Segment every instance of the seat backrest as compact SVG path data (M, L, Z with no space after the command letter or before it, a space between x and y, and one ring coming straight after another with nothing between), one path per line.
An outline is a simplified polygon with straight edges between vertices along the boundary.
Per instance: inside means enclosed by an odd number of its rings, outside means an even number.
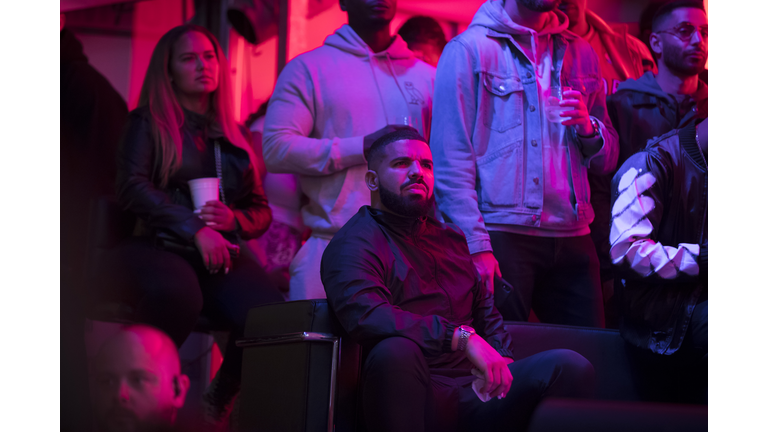
M634 366L629 357L626 344L617 330L548 324L505 321L504 328L512 335L515 359L522 359L549 349L569 349L579 353L593 364L596 375L596 399L636 401L641 400L635 381Z
M243 367L240 397L242 406L241 425L244 429L275 430L290 432L327 431L333 361L333 344L325 342L296 341L289 343L269 342L261 345L243 348ZM276 303L255 307L249 311L243 340L267 339L304 332L329 334L340 338L333 417L336 432L353 432L357 430L358 394L361 366L361 349L345 333L329 308L326 300L317 299Z

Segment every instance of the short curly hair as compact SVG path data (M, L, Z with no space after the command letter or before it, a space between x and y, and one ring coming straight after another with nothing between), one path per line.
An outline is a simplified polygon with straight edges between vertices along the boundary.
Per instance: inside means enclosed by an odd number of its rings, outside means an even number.
M706 13L702 0L675 0L664 4L657 10L653 17L651 26L652 32L658 32L666 19L673 11L682 8L693 8L700 9Z
M414 127L404 127L379 137L364 154L368 163L368 168L371 169L378 163L384 152L385 147L394 142L405 140L414 140L423 142L429 146L428 142Z

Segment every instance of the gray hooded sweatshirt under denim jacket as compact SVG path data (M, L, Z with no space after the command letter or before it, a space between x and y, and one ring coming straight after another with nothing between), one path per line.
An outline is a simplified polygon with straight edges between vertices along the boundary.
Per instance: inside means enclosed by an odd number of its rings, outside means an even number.
M606 111L605 99L597 56L589 44L567 30L567 17L558 10L550 11L544 30L540 33L513 23L503 8L502 0L489 0L480 7L468 29L448 43L438 64L435 87L431 145L435 166L435 187L438 206L447 220L459 226L467 238L470 253L492 250L487 226L512 227L526 234L564 236L586 233L594 215L591 207L587 170L603 174L616 168L618 139ZM550 42L552 57L551 81L556 85L567 86L580 91L592 118L598 121L600 138L588 140L578 138L573 127L568 127L561 143L544 142L549 138L536 69L515 38L530 36L533 55L542 48L542 40ZM554 206L571 213L559 215L560 224L547 226L540 218L547 205L544 179L559 175L567 177L571 190L570 204ZM545 144L565 146L565 170L544 172L553 163L546 158Z

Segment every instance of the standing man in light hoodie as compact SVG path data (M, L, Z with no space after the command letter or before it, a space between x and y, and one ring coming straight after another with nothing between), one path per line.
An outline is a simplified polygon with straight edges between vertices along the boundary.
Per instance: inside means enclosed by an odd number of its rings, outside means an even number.
M542 322L603 327L604 320L598 261L588 225L594 218L586 172L605 173L616 168L617 136L607 115L599 61L590 44L568 31L568 17L557 8L561 0L489 0L480 7L468 29L447 44L437 68L433 130L430 142L434 155L437 203L444 216L463 230L475 265L488 290L493 290L493 277L501 276L513 285L513 290L494 292L496 306L506 320L527 321L531 308ZM555 89L562 89L561 113L562 123L545 110Z
M370 194L363 179L368 167L363 150L378 138L400 126L410 125L429 137L435 69L415 57L401 37L390 32L390 24L396 12L397 0L340 0L341 9L347 12L349 25L344 25L326 39L323 46L299 56L289 62L278 78L274 93L270 100L265 122L263 147L265 163L269 172L298 174L302 191L309 197L309 203L302 208L303 221L312 231L312 235L295 256L290 267L290 300L326 297L320 277L320 262L324 251L334 234L364 205L370 205Z

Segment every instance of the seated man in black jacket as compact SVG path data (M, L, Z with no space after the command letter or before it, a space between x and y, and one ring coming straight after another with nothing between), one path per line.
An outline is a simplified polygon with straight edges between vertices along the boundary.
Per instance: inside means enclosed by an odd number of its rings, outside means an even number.
M434 202L431 151L426 141L415 129L407 128L382 136L365 151L369 169L365 176L373 205L362 207L332 239L322 258L321 275L329 303L345 330L369 352L363 368L363 407L365 423L369 431L480 430L525 430L533 409L544 396L590 397L594 390L594 369L580 354L567 350L552 350L515 362L512 358L512 339L504 330L502 317L494 306L493 296L479 280L462 232L452 224L444 224L428 216ZM471 385L476 378L478 382L477 396Z

